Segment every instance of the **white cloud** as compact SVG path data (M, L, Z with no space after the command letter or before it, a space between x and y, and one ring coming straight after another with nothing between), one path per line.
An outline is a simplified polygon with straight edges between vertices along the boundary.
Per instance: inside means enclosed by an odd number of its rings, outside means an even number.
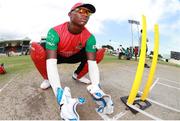
M75 3L79 1L75 0L0 0L0 36L4 33L10 33L8 34L14 33L11 35L17 34L19 38L21 34L23 38L27 36L35 40L39 40L41 36L46 36L48 29L65 21L69 20L68 13L70 9ZM136 20L141 21L142 15L145 15L147 20L147 27L148 31L153 31L154 24L157 23L159 24L160 28L164 28L161 31L162 35L167 35L172 39L173 43L179 43L178 34L173 33L173 31L180 32L179 26L180 24L179 20L175 23L171 24L167 23L161 23L161 21L166 19L173 14L177 14L180 13L180 4L179 0L82 0L80 1L91 3L95 6L97 10L96 14L92 15L88 24L87 25L90 30L94 33L99 34L104 33L106 27L104 22L109 21L114 21L118 22L127 21L128 19L132 19Z
M31 29L35 27L39 27L39 29L42 29L44 25L45 26L49 27L49 26L54 24L58 24L58 20L60 22L64 20L68 20L67 15L67 11L68 13L67 7L70 11L71 6L75 3L75 0L70 2L69 2L65 0L30 0L1 0L1 26L4 30L5 29L9 28L17 30L17 27L20 32L25 32L26 28L26 27L30 27L26 29ZM129 19L136 19L140 21L141 21L141 15L146 15L148 19L147 20L150 26L157 22L160 17L165 9L164 10L165 5L163 4L168 0L159 0L165 2L159 2L155 0L140 0L136 1L130 0L126 0L122 1L116 0L111 1L111 0L104 1L100 0L84 0L85 2L89 2L95 5L97 9L97 13L93 15L93 21L90 20L90 24L88 24L92 30L96 32L100 32L103 28L103 22L106 21L110 20L121 21ZM97 28L93 30L94 26ZM171 5L169 6L173 6L175 4Z

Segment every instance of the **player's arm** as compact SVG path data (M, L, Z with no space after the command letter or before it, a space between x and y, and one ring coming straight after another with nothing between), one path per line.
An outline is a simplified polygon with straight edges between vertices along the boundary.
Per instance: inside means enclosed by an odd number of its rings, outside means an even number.
M50 29L47 36L46 43L46 51L47 57L46 61L47 71L49 81L53 89L55 96L57 96L57 88L60 87L61 87L60 84L60 80L58 72L57 63L57 54L58 42L60 41L59 37L57 33L54 29Z
M92 34L87 41L86 44L86 49L85 47L86 50L87 60L94 60L95 62L96 58L96 41L94 36Z
M53 58L56 59L57 57L57 45L59 41L59 37L57 33L54 29L50 29L47 35L46 43L46 47L47 59Z
M89 76L91 81L93 85L99 84L99 79L100 79L99 75L99 71L96 60L96 40L94 36L92 34L88 40L87 39L86 47L86 51L88 66L89 72Z

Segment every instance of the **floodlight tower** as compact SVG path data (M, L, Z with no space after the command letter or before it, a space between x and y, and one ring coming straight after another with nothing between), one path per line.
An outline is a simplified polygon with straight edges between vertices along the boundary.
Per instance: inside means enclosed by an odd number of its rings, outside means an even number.
M133 24L137 25L138 31L138 38L139 36L139 29L138 25L140 25L140 22L135 20L128 20L128 23L131 24L131 28L132 40L132 53L133 51L133 30L132 26Z

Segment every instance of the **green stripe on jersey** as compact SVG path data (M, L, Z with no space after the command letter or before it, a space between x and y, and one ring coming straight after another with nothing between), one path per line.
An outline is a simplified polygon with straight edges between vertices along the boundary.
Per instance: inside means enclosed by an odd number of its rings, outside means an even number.
M59 37L57 33L54 29L50 29L47 35L46 44L46 49L51 50L57 50L57 46L59 41L60 41Z
M92 35L91 35L88 40L87 39L85 50L86 48L86 52L96 52L96 40L94 36Z

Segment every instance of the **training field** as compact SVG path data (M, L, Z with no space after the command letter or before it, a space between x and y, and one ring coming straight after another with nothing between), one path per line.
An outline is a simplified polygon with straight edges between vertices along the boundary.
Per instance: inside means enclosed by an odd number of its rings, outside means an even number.
M163 120L180 120L180 68L179 66L160 63L157 64L157 67L154 80L156 83L153 87L147 99L154 101L155 102L151 102L152 106L145 110L146 114L140 113L134 114L129 110L125 110L126 106L121 102L120 97L128 96L132 86L136 73L138 62L134 61L122 60L118 60L117 57L111 56L106 55L103 61L99 64L99 68L101 76L101 84L103 89L106 93L111 95L115 106L114 113L110 115L105 115L97 113L95 110L96 105L93 101L91 97L88 93L86 89L87 85L74 81L71 77L73 72L78 65L77 64L69 65L68 64L58 65L61 81L62 87L66 86L70 87L71 91L73 97L86 97L86 103L77 107L81 120L152 120L148 115L150 115ZM29 56L21 56L19 57L14 57L0 58L0 63L4 62L8 73L4 75L0 75L0 120L60 120L59 109L54 95L51 88L47 90L41 90L39 87L43 79L33 65ZM142 80L142 83L139 91L143 91L145 83L147 79L150 69L145 68Z

